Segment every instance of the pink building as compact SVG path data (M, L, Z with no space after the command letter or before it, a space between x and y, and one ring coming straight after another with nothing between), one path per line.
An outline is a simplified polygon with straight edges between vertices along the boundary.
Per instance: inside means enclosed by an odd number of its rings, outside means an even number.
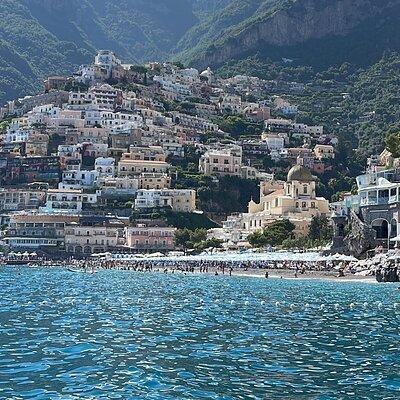
M126 243L127 247L137 250L146 251L169 251L174 249L175 247L174 241L176 228L162 227L156 227L139 226L135 227L129 227L125 229Z

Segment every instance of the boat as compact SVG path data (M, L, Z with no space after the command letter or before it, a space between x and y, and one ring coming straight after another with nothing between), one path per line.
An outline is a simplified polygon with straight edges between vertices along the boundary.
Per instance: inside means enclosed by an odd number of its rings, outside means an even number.
M81 272L79 273L83 273L87 272L83 269L68 268L66 269L70 272L76 273Z

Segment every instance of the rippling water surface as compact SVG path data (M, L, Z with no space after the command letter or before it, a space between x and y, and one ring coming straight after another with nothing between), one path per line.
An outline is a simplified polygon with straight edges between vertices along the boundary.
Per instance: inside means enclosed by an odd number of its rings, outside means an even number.
M395 285L384 285L244 278L146 274L117 271L101 271L94 276L60 270L1 268L0 273L0 398L27 399L312 399L400 399L400 292Z

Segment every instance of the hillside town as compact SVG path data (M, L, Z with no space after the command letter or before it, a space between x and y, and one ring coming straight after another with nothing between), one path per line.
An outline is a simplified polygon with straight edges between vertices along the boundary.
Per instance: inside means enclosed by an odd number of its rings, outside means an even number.
M332 203L318 193L318 183L325 173L333 169L339 140L334 133L325 131L324 127L295 122L295 116L302 111L288 100L290 94L304 91L303 84L292 82L277 90L277 82L247 76L219 77L209 68L202 71L172 63L150 63L145 66L123 64L112 51L104 50L97 54L92 65L83 65L71 77L51 76L45 81L42 93L8 102L0 110L0 182L1 242L4 249L14 252L62 257L78 257L107 252L125 253L186 251L187 243L182 240L182 230L190 230L198 249L221 247L236 250L248 248L254 244L249 238L281 221L290 221L290 239L308 238L312 224L326 220L333 233L328 239L338 249L359 255L378 246L395 247L398 232L400 184L395 161L387 151L370 159L365 175L357 177L357 189Z

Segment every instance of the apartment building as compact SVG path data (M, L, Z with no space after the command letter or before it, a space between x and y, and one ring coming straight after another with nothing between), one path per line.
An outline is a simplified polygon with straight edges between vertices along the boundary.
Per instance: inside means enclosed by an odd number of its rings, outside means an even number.
M196 191L189 189L165 189L161 190L151 189L149 190L143 189L139 190L135 201L135 209L139 210L151 208L170 208L176 212L194 212L196 209Z

